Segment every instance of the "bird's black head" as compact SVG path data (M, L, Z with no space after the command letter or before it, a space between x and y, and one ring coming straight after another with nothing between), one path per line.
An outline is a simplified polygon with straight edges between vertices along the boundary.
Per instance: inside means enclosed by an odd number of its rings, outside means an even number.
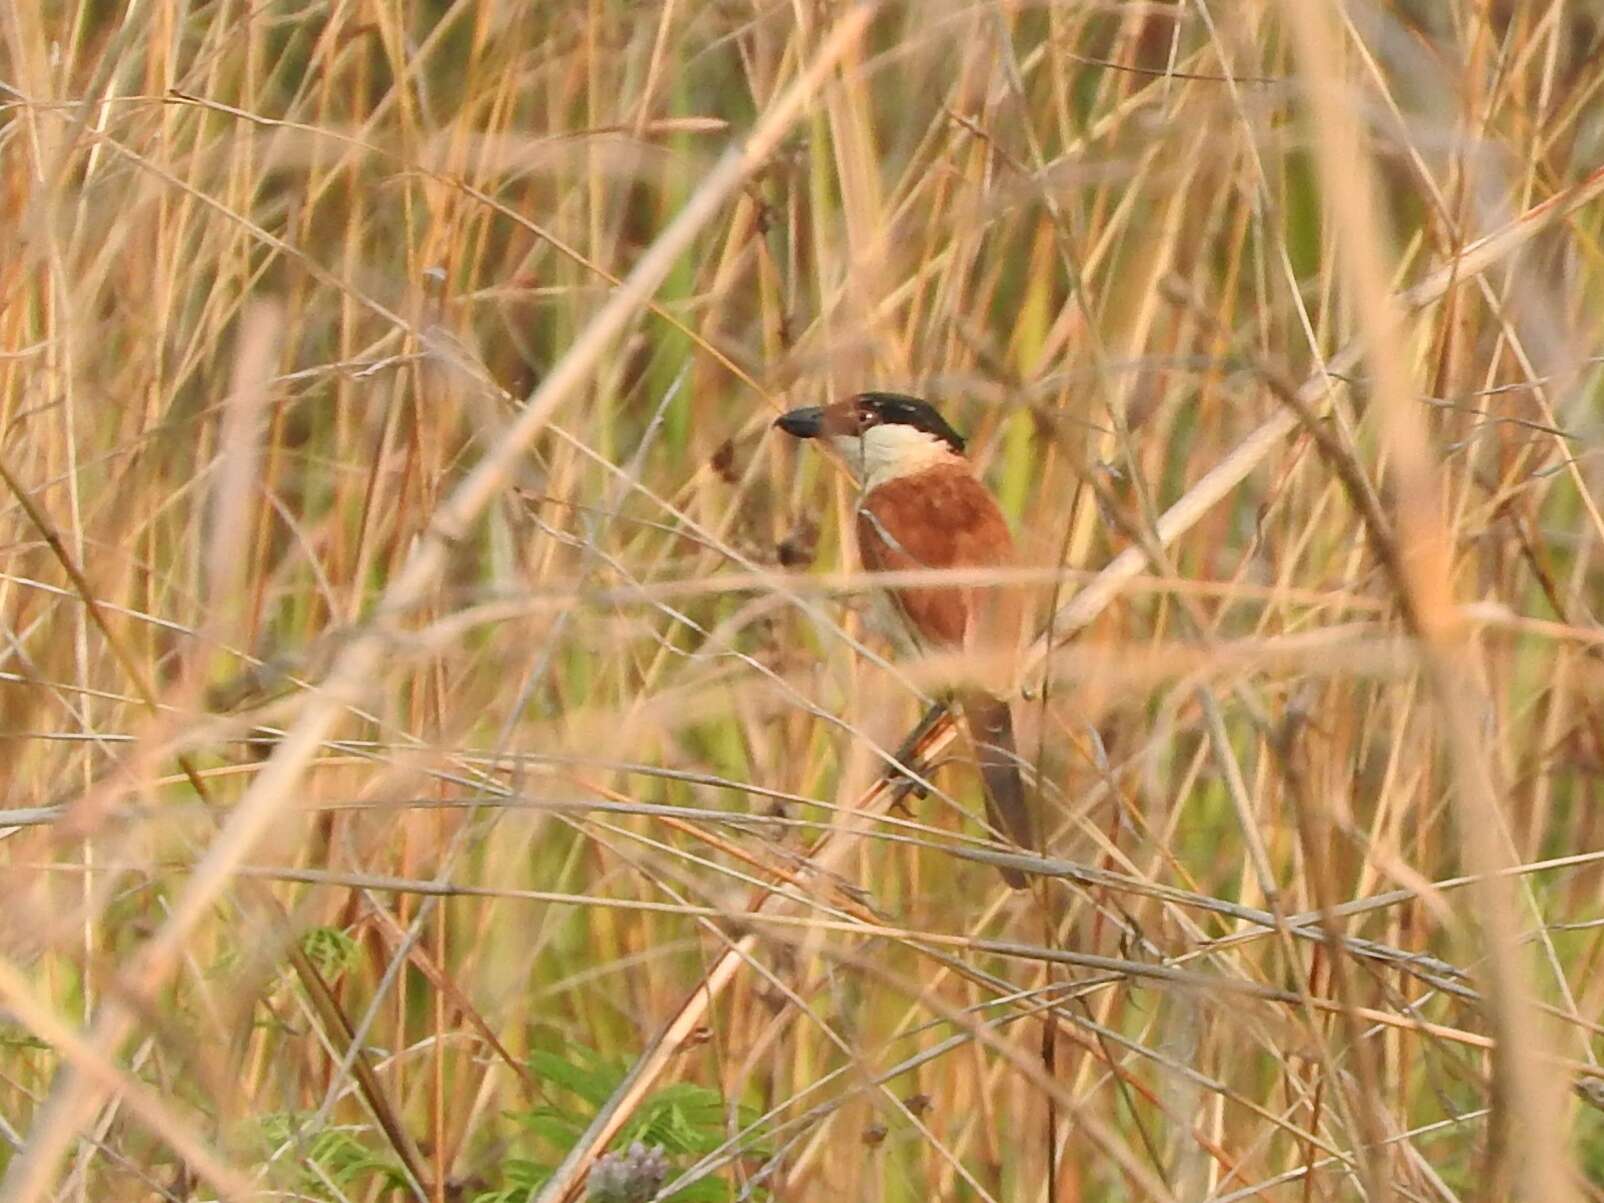
M962 454L965 448L965 441L927 401L908 395L883 392L867 392L850 399L860 416L860 424L864 427L875 425L905 425L942 439L954 452Z
M869 431L878 426L906 426L942 440L955 454L963 454L966 442L927 401L909 395L885 392L866 392L825 407L808 407L789 411L775 422L778 427L798 438L824 438L861 439Z

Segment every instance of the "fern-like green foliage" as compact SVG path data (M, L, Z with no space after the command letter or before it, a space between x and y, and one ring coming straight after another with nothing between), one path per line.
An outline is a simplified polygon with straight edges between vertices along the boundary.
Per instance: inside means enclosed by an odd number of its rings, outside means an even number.
M302 1197L331 1200L337 1197L330 1188L367 1187L377 1177L391 1187L404 1187L406 1180L398 1161L375 1153L360 1137L361 1130L343 1126L326 1126L314 1131L308 1129L311 1113L281 1112L262 1116L254 1125L250 1137L259 1146L263 1158L284 1166L288 1177Z
M339 928L321 926L308 929L301 937L302 948L326 980L336 977L355 965L359 951L357 943L349 934Z
M526 1203L534 1191L543 1186L552 1173L552 1166L521 1159L508 1159L499 1166L501 1186L493 1190L481 1192L474 1196L473 1203Z
M545 1181L627 1074L628 1065L608 1059L581 1045L569 1045L562 1052L536 1051L526 1061L531 1071L547 1089L548 1104L509 1115L531 1134L546 1155L534 1160L509 1160L501 1163L498 1186L475 1196L473 1203L515 1203ZM689 1083L675 1083L653 1092L641 1105L613 1142L612 1148L623 1152L636 1142L662 1150L677 1169L723 1145L733 1125L743 1130L753 1123L756 1112L740 1104L731 1105L716 1089ZM662 1199L664 1203L723 1203L732 1198L730 1183L709 1177ZM754 1139L745 1150L756 1157L765 1154L762 1142ZM744 1197L763 1200L768 1194L754 1189Z

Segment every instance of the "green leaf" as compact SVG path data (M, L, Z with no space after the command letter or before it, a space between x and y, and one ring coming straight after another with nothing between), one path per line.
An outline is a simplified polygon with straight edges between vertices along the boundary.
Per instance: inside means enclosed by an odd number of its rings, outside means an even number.
M635 1140L658 1147L675 1158L696 1158L723 1145L731 1123L742 1130L755 1122L756 1112L747 1106L731 1106L718 1090L693 1083L674 1083L652 1092L612 1143L613 1151L625 1150ZM538 1079L578 1100L571 1108L560 1103L507 1114L510 1118L563 1154L573 1147L600 1107L609 1099L628 1071L625 1065L609 1061L585 1046L569 1045L561 1053L534 1050L525 1061ZM731 1197L729 1183L709 1177L670 1197L681 1203L721 1203ZM508 1203L511 1184L480 1196L474 1203ZM746 1149L761 1156L763 1149L757 1141L747 1141ZM533 1163L522 1163L548 1175L550 1171ZM755 1198L767 1198L767 1192L756 1192Z
M561 1112L551 1108L539 1108L531 1111L512 1113L517 1121L539 1136L565 1151L577 1142L586 1125L582 1118Z
M530 1193L544 1184L552 1175L553 1167L540 1163L519 1159L509 1159L500 1165L500 1172L503 1185L498 1189L477 1193L472 1199L472 1203L525 1203Z
M709 1177L700 1180L668 1197L665 1203L725 1203L733 1196L730 1184L720 1179ZM753 1198L766 1197L768 1192L754 1193Z
M613 1092L626 1072L625 1067L604 1060L589 1050L576 1045L567 1055L538 1051L532 1052L527 1059L528 1067L542 1080L572 1092L598 1109Z
M327 1188L313 1166L341 1189L360 1184L364 1189L375 1176L390 1188L405 1185L405 1176L398 1162L370 1148L362 1139L365 1128L330 1126L314 1132L309 1129L310 1113L280 1112L261 1116L251 1127L250 1138L269 1156L288 1148L278 1161L292 1173L303 1194L323 1199Z
M324 926L309 929L301 937L302 948L325 979L331 979L339 976L355 965L360 950L356 941L344 931L338 928Z

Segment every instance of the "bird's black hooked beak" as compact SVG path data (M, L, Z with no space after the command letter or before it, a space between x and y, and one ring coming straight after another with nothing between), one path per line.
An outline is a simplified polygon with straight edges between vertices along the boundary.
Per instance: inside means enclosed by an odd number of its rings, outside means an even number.
M806 439L818 437L822 433L824 409L816 406L794 409L784 414L775 421L774 425L796 438Z

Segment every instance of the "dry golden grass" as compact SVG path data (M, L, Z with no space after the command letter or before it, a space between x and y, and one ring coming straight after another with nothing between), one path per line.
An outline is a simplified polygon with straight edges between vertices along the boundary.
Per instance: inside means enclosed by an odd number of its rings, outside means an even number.
M0 929L0 1197L7 1199L578 1199L599 1154L638 1138L664 1147L686 1200L1579 1200L1604 1195L1604 981L1601 348L1604 13L1587 0L828 4L644 2L68 3L0 7L0 854L9 888ZM900 812L876 782L929 696L962 665L895 661L862 622L867 583L852 572L850 480L768 432L777 411L874 385L923 392L963 430L1037 565L1021 576L1052 621L1034 649L1023 708L1051 843L1028 893L1003 888L960 744L940 726L919 753L934 792Z

